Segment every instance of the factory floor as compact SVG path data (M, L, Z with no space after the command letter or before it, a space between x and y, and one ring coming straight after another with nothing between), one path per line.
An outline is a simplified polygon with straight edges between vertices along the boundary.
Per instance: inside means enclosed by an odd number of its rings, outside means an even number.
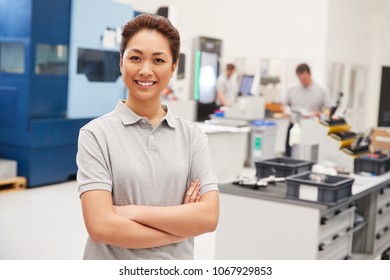
M63 183L35 188L30 188L20 191L6 192L0 191L0 260L81 260L87 235L82 216L80 200L79 200L76 180ZM212 237L208 239L207 234L195 240L196 246L195 259L212 259L208 253L210 246L214 246Z
M44 260L48 259L61 260L76 260L81 258L87 234L83 222L80 201L78 197L77 184L74 180L64 183L53 185L34 188L30 188L21 191L5 192L0 192L0 259L18 260L27 259L33 259Z

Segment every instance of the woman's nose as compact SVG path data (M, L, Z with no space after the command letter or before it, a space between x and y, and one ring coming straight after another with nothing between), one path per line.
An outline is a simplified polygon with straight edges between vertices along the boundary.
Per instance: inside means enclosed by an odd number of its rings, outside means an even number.
M152 72L152 65L149 65L151 64L146 62L144 63L143 63L139 71L139 74L144 76L148 76L152 74L153 70Z

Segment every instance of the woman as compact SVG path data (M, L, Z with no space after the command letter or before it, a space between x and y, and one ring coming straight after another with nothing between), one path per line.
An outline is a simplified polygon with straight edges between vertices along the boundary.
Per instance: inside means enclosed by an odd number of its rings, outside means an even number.
M208 150L207 137L193 124L175 116L160 102L160 94L167 85L176 68L180 50L180 37L178 32L165 17L143 14L129 21L123 29L120 50L120 69L123 81L128 90L127 100L119 102L113 111L92 121L80 130L77 163L79 168L77 177L85 224L89 235L84 254L84 259L193 259L193 237L206 232L214 231L217 225L219 207L218 188L216 178L211 168L211 161Z

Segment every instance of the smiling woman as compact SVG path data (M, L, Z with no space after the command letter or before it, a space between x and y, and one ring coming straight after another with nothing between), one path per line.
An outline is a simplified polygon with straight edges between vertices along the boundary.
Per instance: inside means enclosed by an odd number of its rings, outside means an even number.
M124 84L127 86L129 93L126 105L138 114L144 114L151 117L152 124L156 125L155 120L152 115L157 112L157 116L166 115L158 100L160 98L160 94L166 87L176 68L177 61L173 62L168 40L160 33L154 30L141 30L128 41L124 55L119 62ZM143 106L139 108L137 104L142 100L152 106ZM142 112L137 111L141 108ZM156 111L156 105L159 111Z
M207 137L196 125L173 115L168 108L160 104L160 94L166 87L176 68L180 51L180 37L178 32L165 17L143 14L126 23L123 29L120 51L120 69L123 81L128 91L127 100L120 100L113 111L92 121L80 130L77 162L79 170L77 176L85 224L89 234L83 259L193 259L194 236L216 230L219 214L219 200L217 180L211 168L211 160L208 149Z

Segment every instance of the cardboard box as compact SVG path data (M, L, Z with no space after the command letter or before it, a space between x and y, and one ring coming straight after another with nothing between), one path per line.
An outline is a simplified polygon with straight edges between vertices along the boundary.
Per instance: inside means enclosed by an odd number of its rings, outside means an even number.
M375 151L381 150L382 151L389 151L390 149L390 127L380 127L373 129L371 136L371 144L374 148Z

